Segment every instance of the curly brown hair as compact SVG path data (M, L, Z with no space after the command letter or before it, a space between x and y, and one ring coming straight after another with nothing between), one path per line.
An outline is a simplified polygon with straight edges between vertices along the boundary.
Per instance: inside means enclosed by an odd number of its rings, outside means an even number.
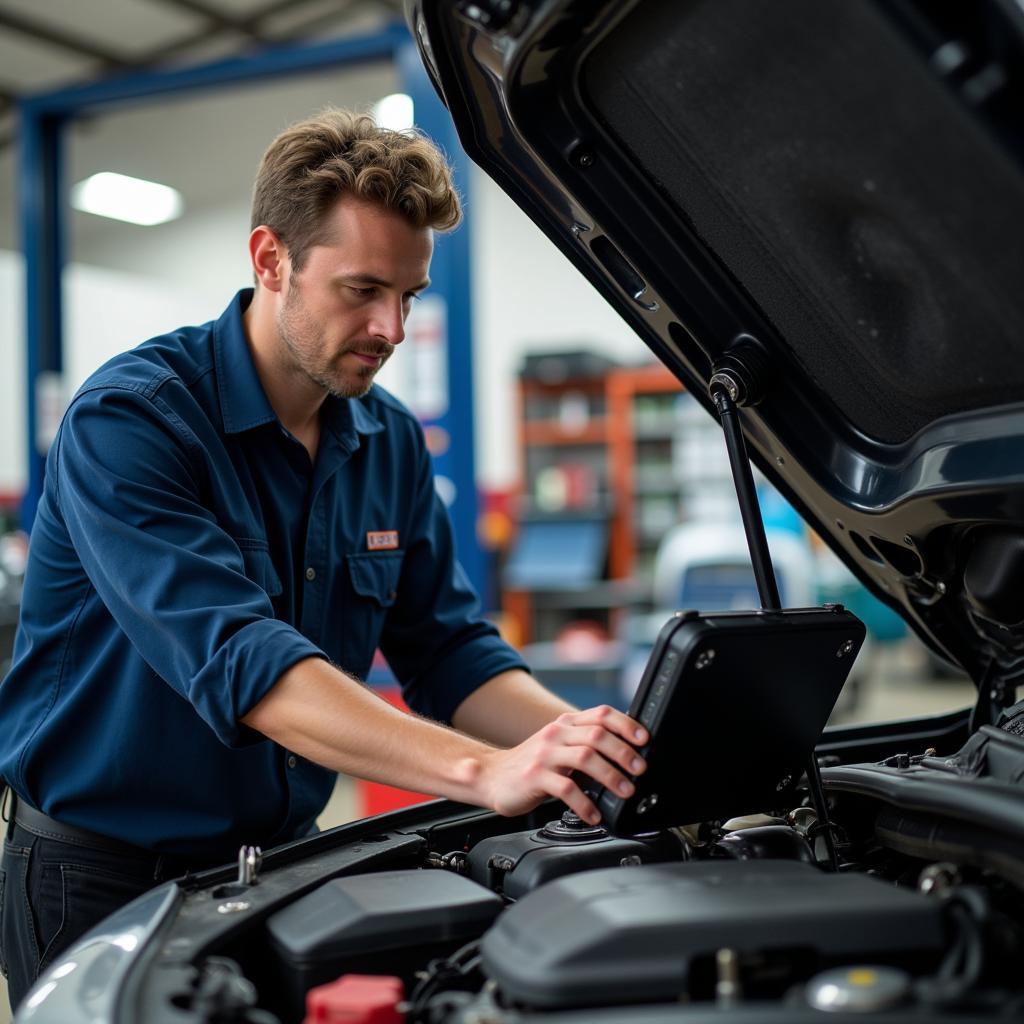
M440 150L422 134L392 131L378 126L371 116L329 107L315 116L292 125L274 139L262 158L253 190L251 226L267 225L287 246L294 271L301 271L311 246L326 242L325 216L342 195L354 195L402 214L415 228L429 227L441 231L454 229L462 218L461 204L452 182L452 171Z

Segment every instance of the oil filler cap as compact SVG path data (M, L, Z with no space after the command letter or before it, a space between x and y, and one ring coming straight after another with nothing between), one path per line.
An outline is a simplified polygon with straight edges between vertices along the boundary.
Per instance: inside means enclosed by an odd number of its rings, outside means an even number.
M307 996L307 1015L303 1024L331 1024L342 1021L353 1024L403 1024L406 1015L400 1007L404 1001L404 985L399 977L346 974L333 983L311 989Z
M566 810L560 820L548 822L538 833L538 837L543 839L569 843L578 842L588 842L609 837L606 829L599 825L593 826L589 824L570 810Z
M807 1000L810 1006L819 1010L831 1012L876 1012L894 1007L906 999L911 987L911 979L907 972L894 968L877 966L858 966L833 969L819 974L812 978L807 985Z

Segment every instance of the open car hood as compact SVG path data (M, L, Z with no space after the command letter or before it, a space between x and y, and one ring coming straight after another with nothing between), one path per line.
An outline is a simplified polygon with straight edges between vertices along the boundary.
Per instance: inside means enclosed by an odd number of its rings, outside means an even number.
M707 386L714 366L736 358L752 371L754 394L740 415L753 461L867 586L900 613L930 646L963 666L979 685L1011 688L1024 671L1024 390L1024 198L1021 60L1024 11L1010 0L962 4L715 0L546 0L415 0L406 9L418 46L468 152L548 235L712 415Z

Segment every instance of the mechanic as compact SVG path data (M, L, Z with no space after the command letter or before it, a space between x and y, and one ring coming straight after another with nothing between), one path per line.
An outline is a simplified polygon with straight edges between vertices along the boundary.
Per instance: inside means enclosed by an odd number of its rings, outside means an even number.
M283 131L266 152L255 183L249 251L256 287L239 292L217 322L179 329L114 358L87 380L70 404L48 456L45 486L32 537L13 666L0 688L0 771L14 795L0 875L3 961L13 1006L56 954L102 918L158 882L232 860L243 842L266 848L310 834L340 772L516 814L557 796L590 823L600 819L596 807L570 776L575 769L626 795L644 765L632 746L647 739L637 723L608 706L578 711L543 688L478 612L479 604L456 560L450 522L437 494L421 429L409 411L372 381L402 340L410 306L427 287L434 231L454 229L462 214L444 157L424 137L379 129L369 117L332 109ZM394 708L362 684L378 645L401 683L412 714Z

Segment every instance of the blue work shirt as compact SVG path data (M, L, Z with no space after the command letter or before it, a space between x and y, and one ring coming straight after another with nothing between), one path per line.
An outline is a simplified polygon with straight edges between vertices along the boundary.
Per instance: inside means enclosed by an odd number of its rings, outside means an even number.
M437 495L420 425L403 405L376 385L363 399L326 399L316 460L279 422L261 386L245 337L241 316L253 293L240 292L218 321L157 337L111 360L86 381L71 403L49 454L44 492L34 525L12 668L0 687L0 772L23 799L54 818L153 850L212 858L230 857L242 842L268 846L306 834L332 791L334 773L292 754L239 722L290 666L312 655L364 679L380 645L412 709L444 723L472 691L496 674L524 663L478 615L478 601L456 560L449 517Z

